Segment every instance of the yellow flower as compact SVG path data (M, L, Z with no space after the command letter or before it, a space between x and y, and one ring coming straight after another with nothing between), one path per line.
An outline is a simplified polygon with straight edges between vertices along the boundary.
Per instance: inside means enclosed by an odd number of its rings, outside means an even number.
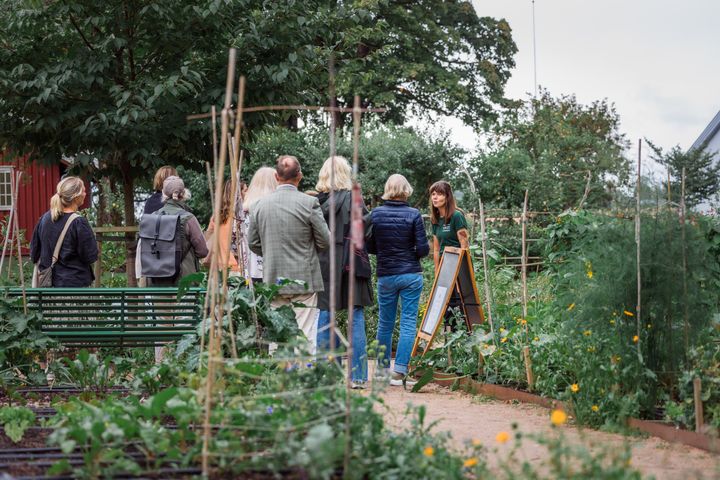
M591 334L591 331L589 330L587 330L583 332L583 335L588 336L592 335Z
M432 457L434 454L434 448L431 446L426 446L423 451L423 454L428 457Z
M615 321L616 320L612 319L608 322L612 325L615 325Z
M520 323L523 325L526 325L527 324L527 320L526 319L522 319Z
M501 343L506 343L508 339L506 338L508 337L504 337L501 339Z
M501 444L502 444L506 443L509 439L510 437L508 433L504 431L500 431L496 436L496 441Z
M567 311L570 311L574 309L575 307L575 303L572 303L568 306Z
M595 351L595 347L593 346L591 346L587 348L587 351L592 353L593 352Z
M478 447L482 446L482 442L480 439L476 438L472 440L472 444L474 447Z
M591 279L593 278L593 274L592 270L588 270L590 271L587 271L587 276L590 280Z
M592 405L591 410L594 412L598 412L599 410L599 406L597 405Z
M625 310L622 312L627 316L632 317L635 315L632 312Z
M501 327L500 326L499 331L501 333L505 331L505 328Z
M567 420L567 415L564 411L557 409L552 412L551 417L551 421L553 425L559 426L564 424Z
M639 341L639 337L638 335L634 335L632 339L633 343L637 343Z
M464 467L469 468L473 467L478 464L478 459L474 457L470 457L472 458L467 459L463 464Z
M573 383L570 388L573 393L577 393L580 389L579 385L577 383Z
M647 328L650 329L652 328L652 324L647 324Z
M539 337L535 336L537 337L534 337L533 341L539 341Z

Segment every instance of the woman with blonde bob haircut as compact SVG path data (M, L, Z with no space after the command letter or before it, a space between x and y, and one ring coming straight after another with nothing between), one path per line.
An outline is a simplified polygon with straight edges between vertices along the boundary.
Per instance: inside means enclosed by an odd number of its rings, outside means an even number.
M412 194L414 190L405 177L400 174L392 174L386 182L382 199L387 200L406 201Z
M319 202L326 222L329 226L333 215L335 219L335 232L334 241L336 245L334 262L335 272L335 305L338 310L347 310L349 301L349 266L351 246L349 241L352 203L352 190L351 168L345 157L335 156L327 159L322 166L316 186ZM351 361L352 382L353 388L364 388L368 378L364 308L373 304L371 280L371 270L367 250L355 251L356 266L354 286L353 325L353 353ZM318 304L319 309L317 343L319 349L327 351L330 347L330 292L331 288L330 277L331 260L329 250L318 252L324 285L324 291L319 293ZM334 212L331 206L331 197L334 197ZM363 204L363 216L368 213ZM334 343L339 346L339 340Z
M56 187L56 192L50 200L50 209L40 219L33 233L31 244L31 259L40 271L53 267L52 272L52 287L89 287L94 279L92 265L98 258L98 249L94 233L87 220L76 213L85 202L86 192L84 183L81 178L71 176L61 180ZM57 257L53 256L58 243L60 248ZM61 244L59 241L63 231L65 231Z
M372 233L368 241L368 250L377 256L377 284L379 312L377 338L380 348L378 359L380 369L388 369L390 386L412 385L415 381L406 378L413 344L416 334L416 326L420 297L423 287L423 278L420 258L429 254L429 246L422 217L418 210L409 206L407 201L413 190L406 178L399 174L393 174L387 180L383 194L384 204L374 209L371 216ZM397 317L398 303L400 303L400 332L393 370L389 373L393 333Z

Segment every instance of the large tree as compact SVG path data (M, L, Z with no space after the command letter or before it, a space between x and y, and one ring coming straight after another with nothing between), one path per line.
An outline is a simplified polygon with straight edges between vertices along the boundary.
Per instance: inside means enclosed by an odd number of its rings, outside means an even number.
M505 116L489 141L487 149L471 162L470 169L474 172L479 193L485 201L501 207L516 208L522 205L525 189L530 191L529 199L533 208L555 210L578 206L586 194L584 207L608 206L617 187L627 182L630 171L630 162L624 154L628 144L623 134L619 133L619 118L613 106L605 100L583 105L573 96L552 97L547 91L542 91L539 97L529 99L522 107Z
M694 207L704 201L712 199L720 190L720 163L717 158L717 154L708 150L703 146L685 151L677 145L666 152L660 147L645 139L652 151L651 158L667 168L671 176L671 198L676 203L680 203L683 169L685 173L685 202L688 207Z
M222 103L227 52L229 46L238 47L238 71L248 75L247 104L326 103L328 92L327 64L331 53L336 57L338 102L349 103L354 92L361 94L365 105L388 105L387 118L403 118L409 108L458 114L473 124L492 117L497 107L503 105L502 91L512 65L515 48L507 22L478 17L469 2L435 0L415 2L383 0L276 2L257 0L204 0L196 3L179 0L69 0L65 1L7 0L0 14L0 144L18 154L29 154L33 161L56 162L62 157L75 158L77 169L123 187L125 224L134 225L134 195L137 179L148 179L160 164L192 164L209 157L209 122L186 122L185 116ZM249 128L267 123L294 120L291 114L272 116L255 114L246 118ZM128 276L133 279L133 251L129 241Z

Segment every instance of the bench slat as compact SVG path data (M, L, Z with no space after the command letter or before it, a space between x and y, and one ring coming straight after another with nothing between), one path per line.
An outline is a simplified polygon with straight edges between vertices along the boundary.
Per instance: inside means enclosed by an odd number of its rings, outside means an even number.
M178 300L178 289L171 287L152 287L148 288L45 288L25 289L25 296L29 309L40 313L45 321L43 331L63 344L77 346L148 346L165 344L170 341L178 340L188 334L194 334L202 316L202 307L205 291L200 288L191 288ZM6 297L20 299L24 293L21 288L0 288L0 295L4 293Z

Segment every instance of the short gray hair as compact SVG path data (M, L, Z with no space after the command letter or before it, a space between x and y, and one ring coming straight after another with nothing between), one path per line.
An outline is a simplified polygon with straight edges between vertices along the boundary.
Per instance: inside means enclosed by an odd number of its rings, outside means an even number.
M385 183L384 192L382 199L387 200L407 200L412 195L413 191L412 187L404 176L400 174L392 174Z

